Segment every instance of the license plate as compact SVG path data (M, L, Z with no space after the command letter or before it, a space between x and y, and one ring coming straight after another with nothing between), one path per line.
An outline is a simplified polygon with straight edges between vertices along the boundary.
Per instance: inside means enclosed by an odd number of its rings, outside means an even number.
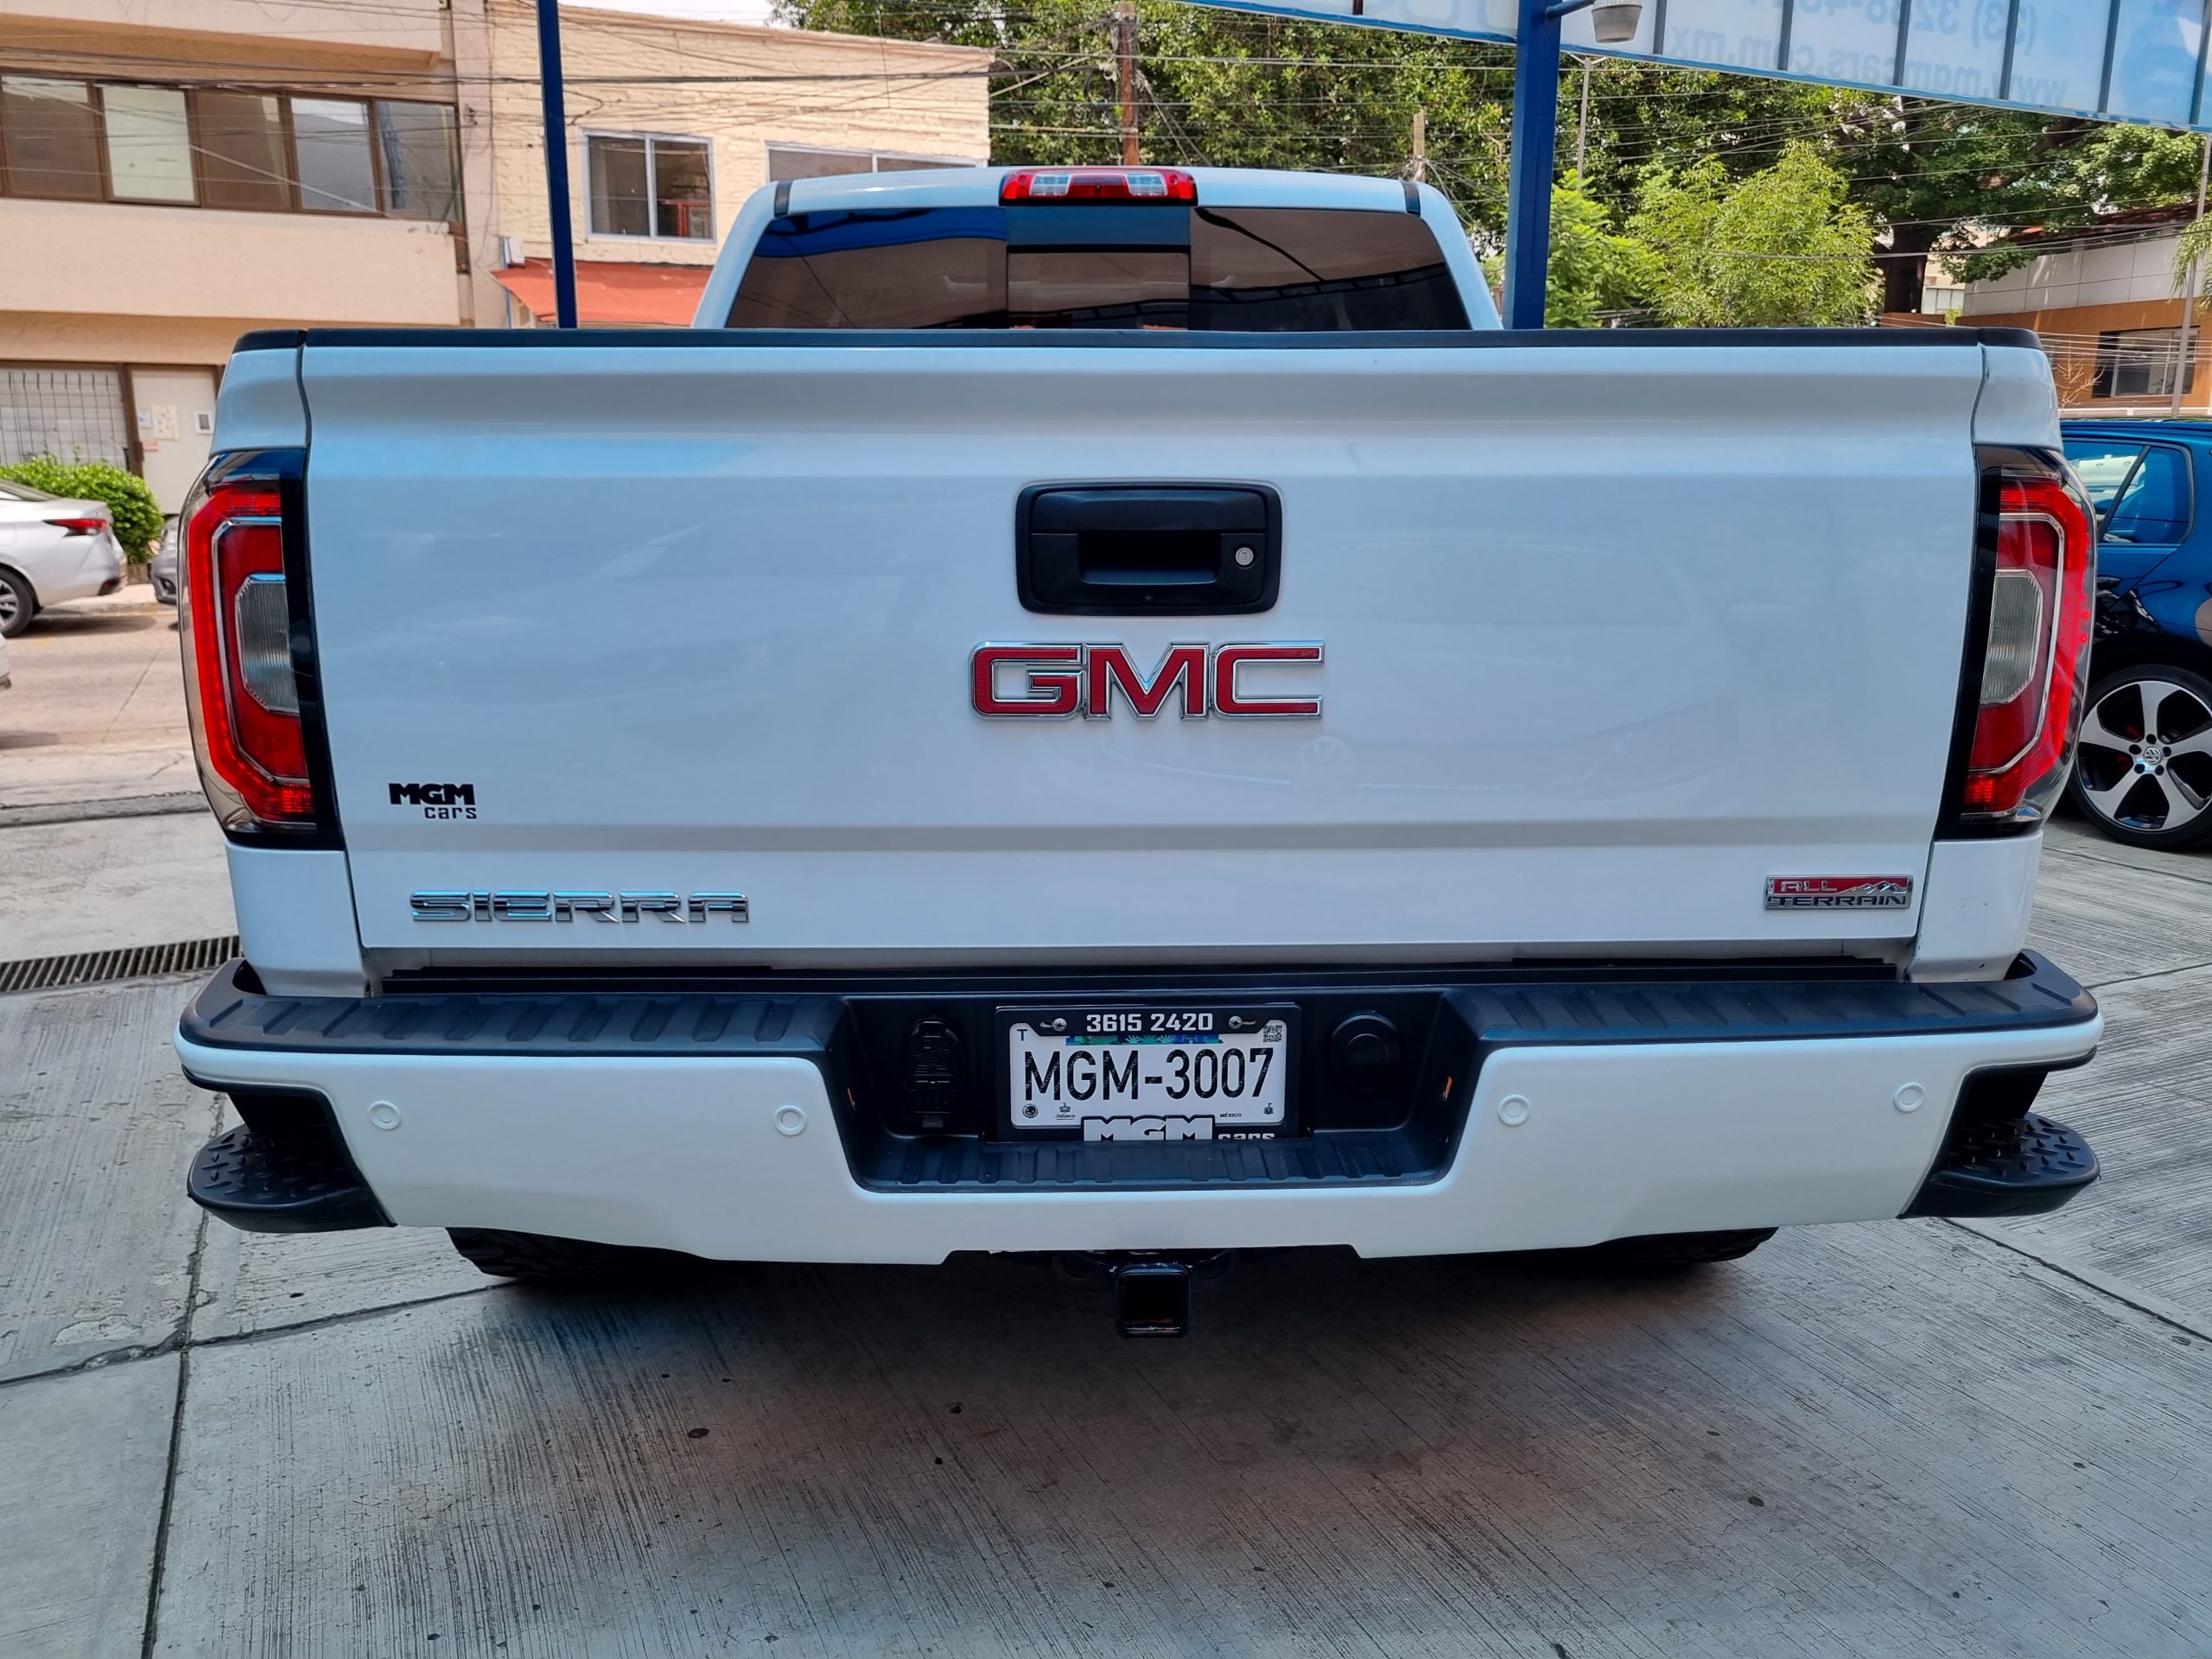
M1295 1007L1182 1005L1000 1010L1007 1065L1003 1130L1015 1138L1031 1136L1130 1142L1274 1137L1288 1132L1296 1022Z

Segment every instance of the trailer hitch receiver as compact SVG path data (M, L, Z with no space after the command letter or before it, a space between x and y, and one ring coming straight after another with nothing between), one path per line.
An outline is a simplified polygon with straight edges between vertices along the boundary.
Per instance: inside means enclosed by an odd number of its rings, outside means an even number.
M1120 1262L1109 1267L1113 1282L1115 1321L1118 1333L1125 1338L1179 1338L1187 1334L1190 1324L1192 1268L1186 1262L1163 1260Z
M1071 1282L1096 1285L1102 1278L1111 1285L1116 1329L1124 1338L1178 1338L1189 1334L1193 1281L1213 1281L1224 1276L1235 1263L1234 1251L1106 1251L1065 1253L1058 1257L1058 1271Z

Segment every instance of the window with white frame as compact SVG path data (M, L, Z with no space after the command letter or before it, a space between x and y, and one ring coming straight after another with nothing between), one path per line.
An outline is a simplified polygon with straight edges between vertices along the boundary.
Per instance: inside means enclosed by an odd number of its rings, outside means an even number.
M982 164L967 159L935 157L862 149L842 149L771 143L767 147L767 176L771 181L860 174L974 166Z
M646 134L586 134L589 234L595 236L710 242L715 238L709 143L702 139Z

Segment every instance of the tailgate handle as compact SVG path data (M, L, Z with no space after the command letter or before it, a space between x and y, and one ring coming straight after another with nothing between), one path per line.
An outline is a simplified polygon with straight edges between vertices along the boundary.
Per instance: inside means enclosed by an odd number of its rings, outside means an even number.
M1022 491L1017 505L1017 584L1024 608L1041 613L1233 613L1266 610L1275 602L1280 568L1281 509L1276 492L1262 485L1115 484L1035 486Z

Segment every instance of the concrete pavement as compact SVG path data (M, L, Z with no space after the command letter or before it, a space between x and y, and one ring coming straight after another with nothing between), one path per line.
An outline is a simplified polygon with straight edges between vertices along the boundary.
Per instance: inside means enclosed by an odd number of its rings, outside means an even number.
M188 733L174 608L156 605L148 586L130 586L108 597L55 606L9 645L15 686L0 695L0 961L216 937L236 931L219 834L203 803Z
M939 1269L730 1268L669 1283L557 1294L484 1280L433 1232L250 1236L205 1221L181 1196L183 1166L225 1108L178 1077L166 1039L189 981L150 981L0 997L0 1655L864 1655L1758 1656L2212 1655L2212 855L2133 855L2063 823L2047 839L2036 939L2098 988L2111 1023L2096 1065L2053 1078L2044 1102L2099 1146L2106 1179L2056 1216L2008 1224L1889 1223L1790 1231L1744 1262L1675 1281L1627 1280L1555 1258L1362 1262L1330 1251L1263 1256L1200 1299L1198 1333L1182 1344L1117 1342L1100 1299L1021 1259L964 1258ZM82 818L168 779L123 715L152 690L155 623L68 636L105 662L84 757L57 756L44 791L88 779L95 805L26 799L1 751L0 958L92 935L131 944L221 931L219 841L201 815Z
M151 814L0 825L0 961L219 937L237 931L219 830L196 790L178 807Z
M1119 1344L1097 1300L1022 1260L964 1259L941 1269L727 1268L683 1283L561 1295L485 1281L429 1233L252 1238L198 1222L176 1192L182 1162L218 1109L170 1072L165 1027L189 986L177 980L0 999L0 1052L30 1057L0 1085L0 1651L73 1654L156 1653L802 1654L1796 1655L1879 1653L2198 1656L2212 1650L2212 1281L2202 1007L2212 979L2212 857L2139 864L2062 825L2046 853L2037 942L2098 978L2113 1022L2107 1058L2046 1093L2107 1154L2107 1180L2066 1212L2024 1224L1892 1223L1789 1232L1745 1262L1672 1282L1625 1281L1547 1259L1363 1263L1321 1251L1262 1258L1202 1301L1198 1334L1184 1344Z
M1795 1233L1754 1266L1654 1287L1516 1262L1373 1262L1300 1251L1255 1263L1208 1300L1201 1333L1181 1345L1122 1344L1098 1306L1025 1261L973 1260L932 1270L760 1268L663 1294L469 1294L353 1322L194 1349L157 1610L156 1652L452 1653L861 1654L1738 1655L1914 1653L2187 1654L2212 1641L2212 1452L2202 1345L1955 1228L1902 1224Z
M145 1616L145 1588L163 1513L173 1417L182 1359L171 1352L135 1365L33 1382L0 1394L0 1559L13 1565L0 1573L0 1652L98 1658L139 1652Z
M175 608L156 604L148 586L131 586L104 599L73 601L45 610L28 631L8 642L14 689L0 693L0 823L10 809L197 792L198 785L185 719Z

